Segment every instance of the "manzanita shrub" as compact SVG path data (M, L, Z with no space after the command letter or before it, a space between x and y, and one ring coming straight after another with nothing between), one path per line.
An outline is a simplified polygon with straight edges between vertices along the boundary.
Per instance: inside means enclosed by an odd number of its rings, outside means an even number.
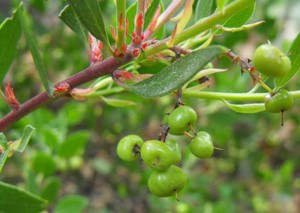
M56 212L82 212L89 203L85 197L74 195L67 195L57 204L55 200L61 187L61 181L54 175L60 167L61 171L70 166L75 168L82 163L81 155L89 137L88 132L81 130L68 135L62 118L56 128L41 128L28 123L22 133L15 133L19 138L9 138L14 129L16 121L27 121L26 117L45 105L57 102L64 97L81 101L97 100L114 107L124 107L144 104L126 98L123 93L132 93L147 101L166 96L175 97L171 109L161 116L161 124L160 129L153 138L145 138L133 132L116 141L115 152L120 159L129 162L137 162L147 166L151 172L146 179L149 192L158 197L175 197L178 201L189 192L180 193L189 181L189 176L185 172L183 159L187 152L204 161L223 149L214 139L214 135L199 128L199 112L188 105L190 99L221 100L229 109L239 113L252 114L267 111L280 114L284 126L284 113L292 108L300 94L300 90L289 91L285 87L300 69L300 33L296 36L286 52L267 40L253 52L253 61L236 53L230 46L225 46L214 38L221 37L223 33L243 32L264 23L264 20L248 23L258 3L254 0L197 0L184 0L164 1L160 0L114 1L115 10L108 22L103 10L103 2L95 0L67 0L58 17L81 39L86 49L86 56L90 63L88 67L58 82L47 77L54 74L48 72L40 49L26 4L17 0L13 0L14 10L12 16L4 20L0 27L0 77L3 87L0 91L1 98L7 107L2 107L5 112L0 120L0 173L3 169L6 162L12 160L19 152L23 152L33 134L42 134L48 148L56 153L37 153L33 158L31 168L41 176L35 177L43 185L43 189L38 189L37 185L28 183L30 187L26 189L0 181L0 212L12 212L34 213L52 209ZM32 56L37 73L45 90L24 101L18 98L14 90L17 86L14 82L14 73L7 76L18 50L18 45L24 38ZM220 68L216 59L227 58L241 71L241 78L250 75L252 90L240 92L205 91L214 84L212 80L215 74L228 72L229 68ZM45 121L50 123L54 117L42 111L40 115L41 125L46 125ZM81 113L76 111L71 105L69 119L76 119ZM179 138L186 138L190 141L183 146ZM105 165L100 162L97 169L104 171ZM150 64L152 68L145 71L141 68ZM122 120L116 121L126 125L127 121ZM29 172L27 175L28 181L33 174ZM118 99L110 97L119 93Z

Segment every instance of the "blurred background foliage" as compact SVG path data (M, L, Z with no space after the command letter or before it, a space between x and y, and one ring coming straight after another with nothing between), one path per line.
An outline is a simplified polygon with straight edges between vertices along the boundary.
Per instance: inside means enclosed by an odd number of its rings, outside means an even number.
M215 213L250 212L300 212L300 163L299 159L300 143L300 104L298 99L293 109L284 115L284 126L280 127L281 121L280 115L264 112L252 115L237 114L224 107L223 102L194 99L184 99L185 104L192 106L198 113L199 119L195 129L208 131L213 137L215 145L224 150L215 152L213 158L206 160L196 160L186 148L189 141L183 137L173 137L180 142L184 155L182 166L188 175L188 183L178 202L173 198L157 198L149 193L147 187L147 179L150 173L142 163L123 163L116 155L115 148L119 139L128 134L140 134L145 140L157 137L164 114L172 110L176 97L170 96L153 99L144 99L129 92L122 92L111 97L128 99L136 102L137 106L122 108L114 108L97 99L90 101L77 101L63 98L35 111L12 126L6 133L9 139L19 138L25 125L30 124L36 128L29 145L23 154L16 154L8 160L0 177L1 181L18 185L51 201L48 211L61 212L176 212L180 213L191 212ZM28 0L23 3L28 8L49 75L52 82L58 82L88 66L89 62L84 43L59 20L58 15L65 4L63 0L52 1ZM225 33L215 38L214 42L228 47L243 56L251 58L256 46L268 40L283 50L287 50L292 40L300 29L300 2L296 0L259 0L251 21L265 20L266 23L247 31L232 33ZM6 77L6 81L12 79L17 98L23 102L41 91L42 85L37 76L31 56L22 37L17 57L9 73ZM240 74L239 67L233 65L226 57L220 57L215 64L219 67L230 67L230 72L216 74L213 78L215 84L206 90L212 91L233 92L245 92L254 87L249 76ZM115 25L115 17L110 17L115 11L113 1L103 0L102 4L107 23ZM12 10L9 0L0 1L0 21L10 15ZM164 65L145 64L139 71L146 72L161 69ZM292 90L300 88L299 77L295 77L286 88ZM2 102L0 106L1 117L10 110ZM165 33L170 35L172 28L167 27Z

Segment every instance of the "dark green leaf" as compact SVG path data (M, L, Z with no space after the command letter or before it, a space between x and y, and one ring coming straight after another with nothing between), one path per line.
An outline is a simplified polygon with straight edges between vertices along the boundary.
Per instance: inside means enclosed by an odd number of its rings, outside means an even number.
M48 79L46 68L39 50L38 44L34 34L32 30L31 24L28 16L25 10L18 12L21 25L21 26L26 38L27 44L29 48L34 61L36 67L44 87L49 95L52 93L52 87Z
M145 97L151 97L162 96L167 94L175 90L183 85L187 82L197 73L209 62L218 55L227 50L220 46L211 46L204 49L201 49L196 51L181 58L162 70L158 73L152 77L145 80L137 84L128 86L134 92Z
M7 151L3 151L0 155L0 173L1 173L5 163L7 159L10 152L9 150L5 150Z
M152 20L157 10L159 5L162 2L159 0L152 0L146 12L144 22L144 29L146 29L148 27Z
M1 131L0 136L0 174L2 170L10 152L8 149L8 147L7 140L5 136Z
M81 153L79 152L83 151L84 147L86 144L88 140L89 136L89 132L87 131L78 131L71 134L70 134L64 142L60 145L58 154L62 157L68 158Z
M87 206L88 204L88 200L86 197L75 195L70 195L65 197L58 203L58 204L54 210L54 213L82 213Z
M21 3L18 8L14 12L13 16L10 18L5 19L0 26L0 77L0 81L1 83L10 66L13 60L16 53L17 48L17 44L21 34L21 30L20 23L18 17L16 17L16 13L20 13L20 9L23 5Z
M2 182L0 182L0 212L11 213L15 213L19 212L26 213L38 213L45 209L47 204L47 201L29 192L9 184Z
M35 172L43 174L45 176L53 175L56 170L56 164L52 156L48 154L40 152L38 152L35 156L32 161L32 165L33 169Z
M100 6L97 0L90 0L86 1L80 0L68 0L69 3L75 11L82 23L91 34L96 38L100 40L105 44L108 46L110 46L105 27L104 21L101 10Z
M240 113L249 114L256 113L260 112L265 111L265 105L264 103L260 103L244 104L232 104L224 100L223 101L227 107L236 112Z
M82 23L78 16L74 10L70 5L66 5L64 9L61 12L59 16L60 19L71 29L85 42L89 41L88 40L88 32Z
M5 136L1 131L0 134L0 150L2 148L4 151L8 149L8 147L7 140Z
M44 185L44 187L41 193L41 197L49 201L54 201L57 196L59 192L61 186L61 182L60 178L56 177L49 177L46 181Z
M197 6L196 7L195 16L196 22L201 19L205 17L206 17L211 14L212 7L213 5L213 1L211 0L198 0Z
M286 84L300 69L300 32L294 40L287 54L290 58L292 65L290 72L288 73L284 76L280 78L277 78L275 82L276 84L276 88L278 89L286 85Z

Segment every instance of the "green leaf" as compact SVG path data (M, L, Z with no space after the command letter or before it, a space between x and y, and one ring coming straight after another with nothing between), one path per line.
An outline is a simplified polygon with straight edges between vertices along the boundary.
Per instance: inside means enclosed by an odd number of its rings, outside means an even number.
M231 28L239 27L246 23L249 20L253 13L255 9L255 1L253 1L252 5L244 9L227 20L223 25L224 27Z
M18 17L16 17L16 14L19 13L20 7L22 7L21 3L18 8L14 11L13 16L10 18L6 18L2 23L0 26L0 78L0 82L2 82L4 77L6 74L13 60L16 53L17 48L17 44L21 34L21 30L20 23Z
M21 26L26 38L27 44L29 48L36 67L44 87L49 95L52 93L52 87L49 81L48 82L48 77L45 65L42 58L41 53L40 55L38 44L34 34L32 30L31 24L29 18L29 17L24 9L18 13Z
M1 173L7 158L8 158L8 154L9 156L10 150L8 148L7 140L4 134L1 131L0 136L0 173Z
M54 213L80 213L84 212L84 210L88 205L88 199L85 197L77 195L69 195L60 200L58 204L54 210Z
M59 156L67 158L71 157L77 154L80 154L81 151L83 151L84 147L88 141L89 136L89 132L87 131L78 131L69 135L64 142L60 145L59 150L58 152Z
M131 101L118 99L106 98L102 96L101 99L107 104L114 107L125 107L132 106L136 105L136 103Z
M48 176L54 174L57 168L56 169L56 164L52 156L53 155L45 154L47 153L38 152L35 156L32 161L32 165L33 169L36 173L40 173L44 175L44 176Z
M211 14L212 7L213 5L213 1L211 0L198 0L198 2L196 6L195 15L195 20L196 22L201 19L205 17L206 17Z
M155 14L157 10L159 5L162 2L159 0L152 0L146 12L144 22L144 30L148 27L152 20L154 15Z
M136 2L134 3L130 6L127 8L126 13L126 17L128 20L128 33L130 36L132 32L133 32L135 24L134 25L135 16L137 8L137 4ZM129 35L126 39L126 42L127 44L130 43L131 39Z
M44 187L41 193L41 197L49 201L54 201L55 199L58 195L59 191L61 187L61 182L60 178L56 177L48 177L44 185Z
M265 105L264 103L260 103L244 104L232 104L224 100L223 101L227 107L236 112L240 113L249 114L256 113L260 112L265 111Z
M223 12L223 10L225 7L228 1L229 0L216 0L216 4L218 9L222 12Z
M8 147L7 140L5 136L1 131L0 133L0 148L2 148L4 152L5 151L9 148Z
M109 42L104 23L104 19L103 18L100 6L97 0L90 0L86 1L80 0L68 0L69 3L75 11L82 23L91 34L96 38L100 40L105 44L110 47L110 46Z
M19 145L18 146L15 150L15 151L22 152L26 149L25 148L27 145L35 128L29 125L27 125L23 131L22 137L19 141Z
M47 204L47 201L29 192L9 184L2 182L0 182L0 212L11 213L15 213L19 212L26 213L38 213L42 211L46 208Z
M174 91L186 83L208 63L221 53L226 51L226 49L220 46L211 46L204 49L201 49L196 51L181 58L165 68L155 75L154 76L134 85L127 85L131 90L137 94L146 97L151 97L162 96Z
M275 82L276 86L276 90L286 85L291 78L300 70L300 32L294 40L287 54L290 58L292 65L290 72L285 75L285 76L278 78L276 78Z
M74 10L70 5L66 5L59 15L59 18L71 29L85 42L89 41L88 40L88 32L84 25L82 23L78 16Z

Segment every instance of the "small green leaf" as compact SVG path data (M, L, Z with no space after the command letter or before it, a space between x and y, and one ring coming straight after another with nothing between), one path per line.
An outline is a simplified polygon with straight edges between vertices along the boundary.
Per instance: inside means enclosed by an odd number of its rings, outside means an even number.
M7 140L5 136L1 131L0 134L0 150L2 147L3 151L6 151L8 148Z
M54 174L57 168L56 169L56 164L52 156L48 154L40 152L38 152L35 156L32 161L32 165L33 169L36 173L40 173L44 175L44 176L48 176Z
M223 10L225 7L228 1L229 0L216 0L216 4L218 9L222 12L223 12Z
M256 5L255 1L253 1L252 5L244 9L227 20L223 25L224 27L231 28L239 27L246 23L249 20L253 13L255 9L255 5Z
M37 213L41 212L45 209L47 205L47 201L29 192L9 184L2 182L0 182L0 212L11 213L15 213L19 212L26 213Z
M41 197L49 201L54 201L55 199L58 195L59 191L61 187L61 182L60 178L56 177L49 177L45 182L44 187L41 193Z
M136 105L136 103L131 101L126 100L116 99L106 98L102 96L101 99L107 104L114 107L125 107L132 106Z
M32 32L32 27L30 22L29 17L23 7L23 10L18 13L21 26L26 38L27 44L29 48L36 67L44 87L49 95L52 93L52 87L48 79L47 71L40 52L39 53L39 49L37 41L33 31Z
M86 1L80 0L68 0L69 3L75 11L82 23L91 34L96 38L100 40L109 47L110 47L109 41L108 38L105 27L104 21L101 10L100 6L97 0L90 0Z
M126 17L128 20L128 33L130 36L132 32L133 32L135 24L134 25L135 16L137 8L137 4L135 0L135 2L127 8L126 13ZM130 43L131 39L129 35L126 40L126 43Z
M22 138L20 139L18 147L15 150L15 151L22 152L26 149L25 148L27 145L35 128L29 125L27 125L23 131Z
M264 103L260 103L244 104L232 104L224 100L223 101L227 107L234 111L239 113L250 114L256 113L260 112L265 111L265 105Z
M22 4L20 4L18 8L14 11L13 16L10 18L6 18L2 23L0 26L0 77L0 81L1 83L8 70L13 60L16 53L17 48L17 44L21 34L21 29L19 20L16 16L22 6Z
M83 151L84 147L88 141L89 136L89 132L87 131L78 131L69 135L64 142L60 145L59 150L58 152L59 156L67 158L71 157L77 154L79 154Z
M84 212L84 210L88 205L88 199L85 197L77 195L70 195L61 199L57 205L54 210L54 213L80 213Z
M290 72L288 73L284 76L276 79L275 82L276 86L276 90L286 85L291 78L300 70L300 32L294 40L287 54L290 58L292 65Z
M148 27L152 20L154 15L156 12L160 3L161 3L161 0L152 0L146 12L144 22L144 29L146 29Z
M59 15L59 18L71 29L85 42L89 41L88 40L88 32L85 27L82 23L78 16L74 10L70 5L66 5Z
M213 5L213 1L211 0L198 0L198 1L195 12L195 16L196 22L201 19L205 17L206 17L211 14L212 7Z
M7 150L1 153L3 154L0 154L0 173L1 173L5 163L7 159L10 152L11 151Z
M161 96L165 95L174 91L186 83L208 63L221 53L226 51L226 49L220 46L211 46L204 49L201 49L196 51L181 58L165 68L158 73L154 75L154 76L134 85L127 85L131 90L137 94L146 97L152 97Z

